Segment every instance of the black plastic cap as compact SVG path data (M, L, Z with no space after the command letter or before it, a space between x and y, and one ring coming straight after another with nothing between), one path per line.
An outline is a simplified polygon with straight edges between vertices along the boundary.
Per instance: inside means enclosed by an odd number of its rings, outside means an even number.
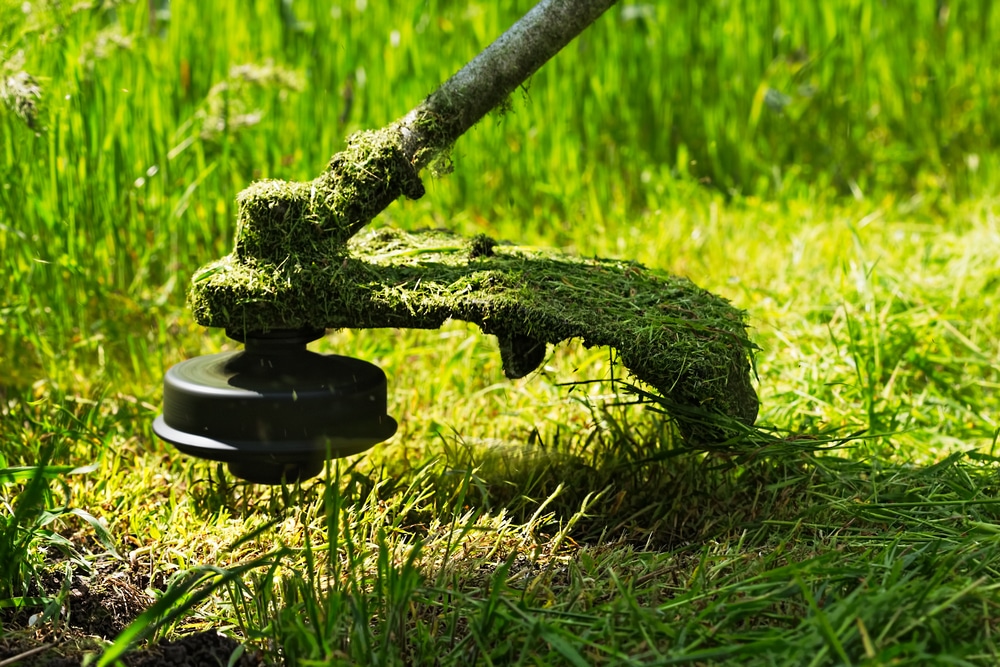
M373 364L354 358L308 352L303 341L250 340L246 351L203 356L184 361L169 369L164 380L163 414L154 421L154 433L186 454L229 463L231 473L254 483L273 484L305 479L320 474L325 460L357 454L394 435L397 422L387 414L387 383L385 373Z

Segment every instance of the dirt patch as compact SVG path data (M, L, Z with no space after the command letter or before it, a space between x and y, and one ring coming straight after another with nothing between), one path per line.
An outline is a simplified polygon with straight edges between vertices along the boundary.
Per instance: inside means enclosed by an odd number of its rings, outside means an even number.
M107 559L94 562L89 572L84 573L74 572L67 582L65 572L56 571L45 579L43 596L52 597L64 596L61 621L69 628L85 635L107 639L113 639L144 611L154 601L147 588L163 589L164 581L154 581L138 567L130 567L118 560Z
M110 639L116 636L146 609L153 600L146 591L142 581L133 571L120 570L107 573L96 572L89 577L75 576L66 601L69 625L89 635Z
M37 615L43 610L39 607L6 613L0 620L3 633L0 637L0 663L9 660L20 667L78 667L88 655L100 654L106 644L103 640L112 640L154 602L147 589L164 589L165 581L149 575L148 568L124 564L120 561L108 559L95 562L87 574L73 572L67 581L64 569L58 567L40 583L42 590L33 591L33 595L64 599L60 616L54 623L37 623ZM210 630L182 636L136 651L121 660L127 667L187 666L208 667L228 665L231 657L242 646L238 641ZM240 667L256 667L265 663L257 650L247 649L234 664Z
M157 667L161 665L176 667L211 667L217 665L226 666L235 652L241 648L241 644L234 639L219 634L213 631L207 631L182 637L161 643L125 658L124 662L130 667ZM262 657L257 651L251 650L243 653L234 664L238 667L256 667L264 664Z
M235 652L242 650L240 642L212 631L187 635L149 647L126 656L121 661L128 667L224 667L228 665ZM87 655L99 653L100 647L93 642L85 642L77 638L45 641L36 637L13 634L0 638L0 661L11 660L20 667L79 667ZM237 667L260 667L265 664L261 655L257 650L245 650L233 664Z

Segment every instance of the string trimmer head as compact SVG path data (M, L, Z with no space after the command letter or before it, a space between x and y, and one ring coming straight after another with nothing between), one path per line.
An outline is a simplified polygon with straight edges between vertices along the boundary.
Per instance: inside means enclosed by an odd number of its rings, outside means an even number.
M196 272L188 296L197 321L247 343L246 351L189 360L167 371L163 414L153 426L156 433L186 453L228 463L232 474L254 482L273 484L317 475L326 459L357 453L393 435L397 423L386 414L386 379L379 368L357 359L308 352L304 345L328 328L436 328L449 318L471 322L499 339L505 374L513 379L531 373L543 360L547 345L573 338L616 349L624 366L663 397L687 437L705 441L730 436L732 425L753 425L759 403L750 381L753 345L747 338L745 313L687 280L652 271L632 262L580 258L505 244L484 236L466 239L442 231L413 234L389 230L354 236L398 196L417 198L424 193L418 172L607 8L611 0L545 0L407 116L384 129L356 134L319 177L307 183L262 180L239 194L239 216L233 253Z

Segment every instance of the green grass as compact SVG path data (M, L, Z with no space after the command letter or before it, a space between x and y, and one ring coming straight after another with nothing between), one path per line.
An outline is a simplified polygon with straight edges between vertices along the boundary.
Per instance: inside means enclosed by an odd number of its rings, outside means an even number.
M812 6L780 1L618 6L535 76L507 114L489 117L456 144L454 174L427 179L424 199L394 203L375 223L409 230L442 227L579 253L629 259L684 276L748 311L758 356L761 431L711 456L687 450L653 396L627 392L608 350L567 344L551 352L540 371L514 383L504 380L495 341L460 323L432 331L382 330L332 332L316 348L366 358L387 370L397 437L300 488L260 488L236 483L213 464L184 458L151 435L164 369L183 358L234 346L221 333L196 327L183 299L192 272L231 250L237 193L256 178L312 179L352 131L381 126L404 114L532 3L346 3L280 3L174 3L154 18L147 2L104 7L44 2L0 4L0 292L0 468L49 464L49 493L22 470L1 478L3 599L50 612L40 633L70 638L79 608L64 590L31 593L47 572L98 573L110 561L148 581L157 601L113 646L219 626L286 664L996 664L1000 522L996 449L1000 361L998 143L1000 15L987 0L913 5L845 0Z

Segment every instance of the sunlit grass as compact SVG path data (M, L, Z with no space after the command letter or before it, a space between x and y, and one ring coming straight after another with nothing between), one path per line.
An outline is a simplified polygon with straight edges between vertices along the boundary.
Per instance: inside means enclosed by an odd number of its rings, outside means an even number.
M0 428L1 468L34 464L49 450L53 465L96 466L89 474L64 476L68 504L100 518L101 528L69 515L57 525L89 562L111 558L95 538L109 531L126 570L147 574L161 601L137 628L164 611L169 622L146 628L155 637L202 627L225 627L275 660L410 664L645 664L649 663L880 664L898 658L926 664L946 653L955 664L996 663L997 490L995 480L1000 344L997 300L1000 203L996 193L1000 16L986 0L921 6L845 0L812 6L786 2L619 5L535 76L506 115L488 117L454 147L455 173L429 179L423 200L393 204L375 225L444 227L589 255L624 257L679 274L747 309L757 344L762 432L723 457L688 452L655 404L628 405L609 351L567 344L550 351L540 371L514 383L504 380L494 340L458 322L436 331L333 331L315 348L370 359L390 376L389 411L401 424L395 438L296 490L238 484L215 464L183 457L151 436L163 369L187 357L234 347L222 334L194 327L183 302L192 271L231 250L235 194L256 178L312 179L351 131L380 126L404 113L532 4L189 2L123 4L108 9L68 3L0 3L0 78L27 72L41 87L36 125L4 106L0 112ZM19 498L32 499L23 481L3 485L7 525ZM30 578L45 562L34 550Z

